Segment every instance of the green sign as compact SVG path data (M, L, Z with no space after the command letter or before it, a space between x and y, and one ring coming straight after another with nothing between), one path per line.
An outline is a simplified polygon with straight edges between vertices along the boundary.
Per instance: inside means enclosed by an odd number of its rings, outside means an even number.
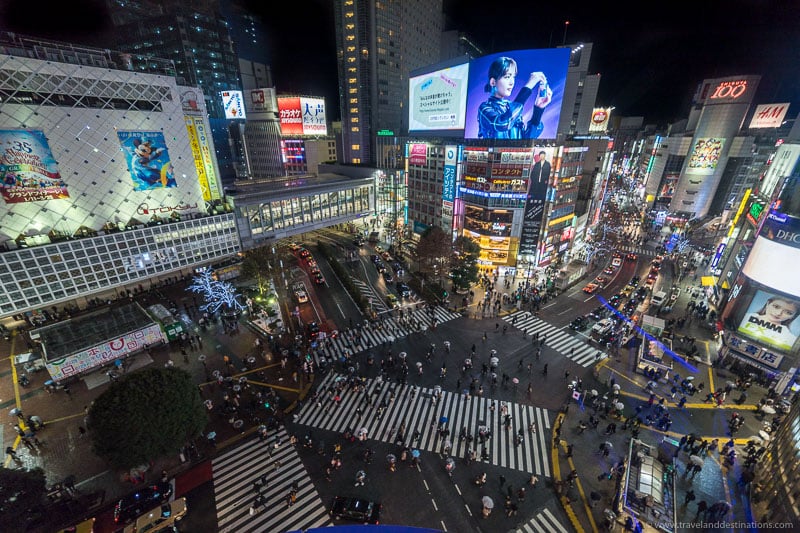
M764 204L759 203L757 202L753 202L750 207L747 217L753 225L757 225L760 217L764 209Z
M380 130L377 132L377 136L393 136L395 135L393 131L392 130L382 129L384 130Z

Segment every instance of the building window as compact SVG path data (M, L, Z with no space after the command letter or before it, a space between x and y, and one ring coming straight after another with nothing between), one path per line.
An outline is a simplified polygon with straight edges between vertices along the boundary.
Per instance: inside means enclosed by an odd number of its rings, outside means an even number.
M355 144L351 145L351 150L360 150L360 145L358 144Z

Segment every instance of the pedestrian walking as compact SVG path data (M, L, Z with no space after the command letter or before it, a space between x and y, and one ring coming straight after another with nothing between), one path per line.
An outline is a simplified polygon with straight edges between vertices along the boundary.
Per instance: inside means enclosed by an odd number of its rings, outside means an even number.
M569 376L570 374L568 370L565 370L565 375L564 373L565 381L569 382Z
M687 506L688 504L696 499L696 495L692 489L690 489L686 494L684 500L684 506Z
M546 362L543 367L542 374L542 375L546 377L547 375L548 365Z
M501 474L499 477L500 488L501 490L504 486L506 482L506 477Z
M701 513L705 516L705 514L708 508L708 503L704 500L700 500L697 505L697 511L693 521L697 522Z
M366 478L366 474L363 470L359 470L356 475L355 484L354 486L358 487L359 486L364 486Z
M20 459L14 449L10 446L8 446L5 451L7 455L11 457L13 460L18 462L21 460Z

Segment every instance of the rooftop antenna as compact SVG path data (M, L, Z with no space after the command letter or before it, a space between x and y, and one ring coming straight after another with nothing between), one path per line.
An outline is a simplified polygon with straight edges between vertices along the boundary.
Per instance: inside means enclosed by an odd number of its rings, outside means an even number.
M564 30L563 40L562 45L566 45L567 31L570 23L567 19L567 21L565 21Z

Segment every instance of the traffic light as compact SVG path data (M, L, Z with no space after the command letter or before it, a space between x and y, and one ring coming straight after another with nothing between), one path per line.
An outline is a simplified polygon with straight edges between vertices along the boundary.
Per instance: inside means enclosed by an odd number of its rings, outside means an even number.
M446 290L443 290L442 293L442 298L447 298L449 294L448 293Z

